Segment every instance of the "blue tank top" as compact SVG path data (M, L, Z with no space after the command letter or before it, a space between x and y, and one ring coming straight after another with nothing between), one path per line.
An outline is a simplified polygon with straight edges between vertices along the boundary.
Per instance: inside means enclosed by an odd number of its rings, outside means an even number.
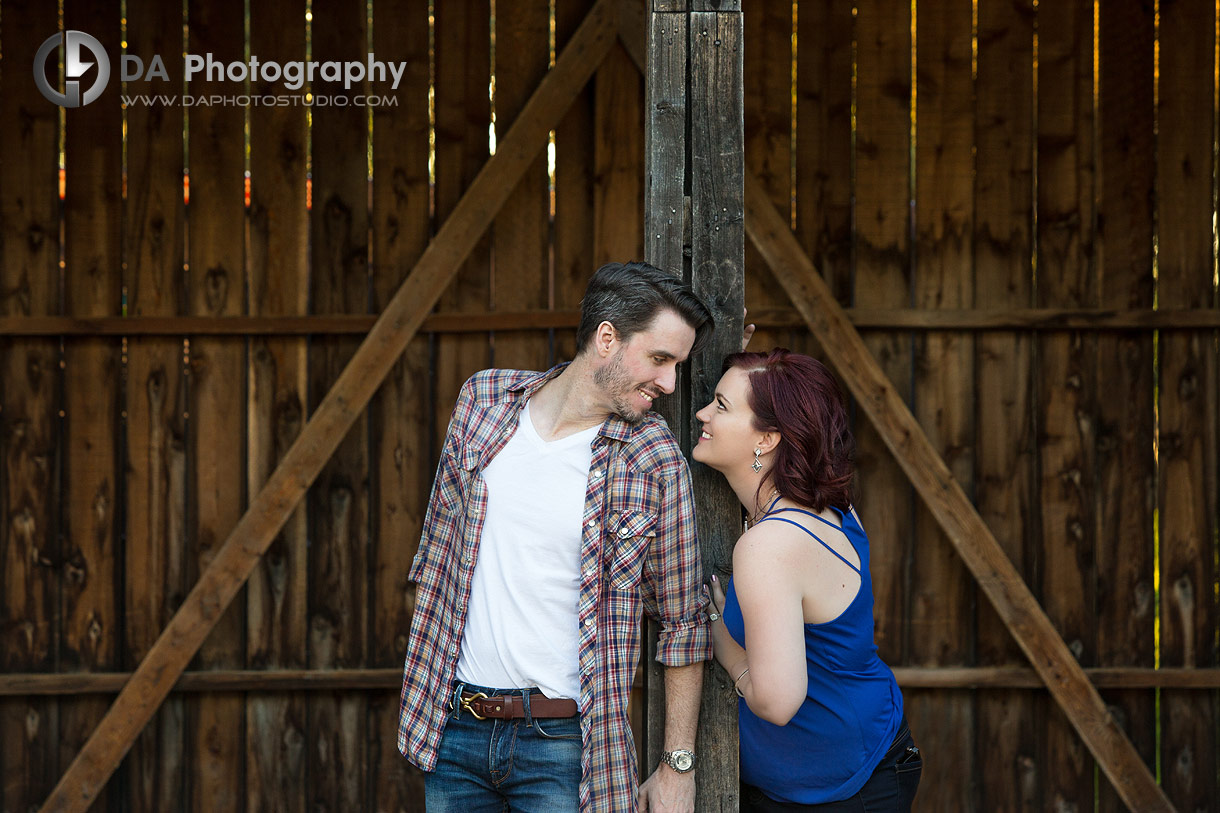
M808 679L807 696L794 717L784 726L776 726L752 714L744 700L739 700L741 779L779 801L814 805L849 798L861 789L891 744L903 716L903 698L891 671L878 657L874 640L873 598L867 537L853 514L833 509L841 516L842 530L859 557L859 569L806 528L778 514L794 511L834 527L820 516L798 509L778 509L760 521L781 521L798 526L861 575L860 589L850 605L834 620L821 624L806 624L804 633ZM738 644L745 646L744 624L733 582L730 578L723 615L727 630Z

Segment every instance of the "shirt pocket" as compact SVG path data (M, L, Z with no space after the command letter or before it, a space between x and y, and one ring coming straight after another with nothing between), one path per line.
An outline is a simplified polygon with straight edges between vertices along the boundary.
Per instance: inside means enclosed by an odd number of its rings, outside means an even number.
M629 510L611 516L613 520L609 528L611 553L607 567L607 582L613 589L635 589L640 583L649 545L655 540L657 533L657 514L651 511Z
M433 509L438 510L446 517L451 517L462 512L481 458L482 448L473 445L454 442L448 445L443 453L435 490Z

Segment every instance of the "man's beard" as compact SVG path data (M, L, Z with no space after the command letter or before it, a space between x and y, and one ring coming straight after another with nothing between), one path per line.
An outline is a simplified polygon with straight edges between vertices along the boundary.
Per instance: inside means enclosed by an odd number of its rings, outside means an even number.
M632 385L628 378L620 351L609 364L596 370L593 377L594 383L610 396L612 412L630 424L638 424L644 419L646 411L642 411L633 406L630 400L640 388Z

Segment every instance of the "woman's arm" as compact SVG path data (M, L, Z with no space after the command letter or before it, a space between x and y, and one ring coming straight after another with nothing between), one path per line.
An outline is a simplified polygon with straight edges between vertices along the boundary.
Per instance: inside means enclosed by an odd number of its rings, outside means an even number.
M777 725L784 725L793 717L806 697L808 682L805 651L801 575L808 565L800 560L808 548L781 529L758 527L747 532L738 542L734 552L734 586L745 623L746 650L733 641L721 619L713 623L712 630L716 657L742 693L750 710L761 718ZM723 595L717 586L717 607L723 607Z

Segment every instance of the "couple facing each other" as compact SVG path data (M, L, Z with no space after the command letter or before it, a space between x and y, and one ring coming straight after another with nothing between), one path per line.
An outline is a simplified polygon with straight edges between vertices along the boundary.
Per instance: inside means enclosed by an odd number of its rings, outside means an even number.
M922 765L905 724L901 692L875 649L867 538L850 503L852 441L838 384L822 364L786 350L730 355L713 400L696 414L703 430L691 457L723 473L744 507L748 528L734 548L732 580L704 586L688 465L665 422L651 410L655 399L675 390L677 366L702 347L712 328L711 313L687 285L651 265L610 263L594 272L582 301L575 359L545 372L486 370L465 382L451 418L409 580L416 585L400 712L399 751L423 771L427 811L691 811L694 807L698 710L704 661L715 656L740 694L742 810L909 810ZM661 623L656 657L665 667L665 753L641 785L626 707L640 652L640 619L645 612Z

